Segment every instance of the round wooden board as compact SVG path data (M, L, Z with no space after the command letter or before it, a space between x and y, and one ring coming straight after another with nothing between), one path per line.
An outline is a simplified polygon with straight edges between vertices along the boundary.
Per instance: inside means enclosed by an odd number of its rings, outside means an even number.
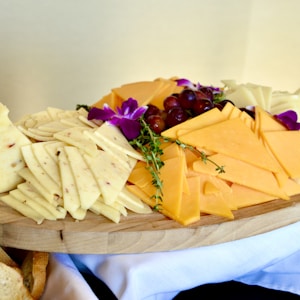
M35 250L51 252L95 254L139 253L177 250L211 245L241 239L270 231L300 221L300 195L296 195L289 200L275 200L262 204L241 209L234 212L235 218L232 222L219 217L210 215L202 215L200 221L189 226L182 226L176 222L165 217L159 213L153 213L149 215L141 215L134 213L122 218L120 223L116 224L104 217L89 213L84 221L75 221L69 216L59 221L45 221L39 225L30 219L22 216L14 210L0 202L0 245L10 247L28 250Z

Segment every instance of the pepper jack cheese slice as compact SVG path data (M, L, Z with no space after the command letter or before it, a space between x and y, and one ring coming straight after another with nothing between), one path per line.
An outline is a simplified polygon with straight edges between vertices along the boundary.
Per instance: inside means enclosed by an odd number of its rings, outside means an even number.
M16 128L10 120L8 116L9 111L6 106L0 103L0 137L1 141L0 146L0 193L6 192L16 187L19 183L23 181L22 177L18 175L18 171L23 168L25 164L20 150L21 146L31 144L30 140Z
M71 146L65 146L64 149L66 151L66 155L75 180L76 185L79 195L81 207L83 209L89 209L96 201L100 196L101 192L95 179L93 174L86 163L79 149L75 147Z

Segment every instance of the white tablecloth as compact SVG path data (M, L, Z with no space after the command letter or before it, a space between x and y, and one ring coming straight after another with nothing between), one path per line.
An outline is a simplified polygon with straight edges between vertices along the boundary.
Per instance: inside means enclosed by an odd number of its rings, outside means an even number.
M166 252L135 254L103 255L72 255L56 253L52 254L50 259L48 280L42 300L80 300L84 299L91 300L98 299L78 271L86 268L108 285L119 300L170 300L181 291L195 287L202 284L223 282L233 280L284 291L288 291L300 295L300 222L263 234L231 242L192 249Z

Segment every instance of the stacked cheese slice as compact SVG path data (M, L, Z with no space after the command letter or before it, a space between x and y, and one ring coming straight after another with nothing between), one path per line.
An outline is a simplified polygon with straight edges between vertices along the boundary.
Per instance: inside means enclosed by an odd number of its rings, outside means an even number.
M173 143L165 145L163 159L165 164L161 170L161 178L163 182L163 200L161 204L163 213L185 225L190 224L200 219L200 213L214 214L231 219L235 218L232 211L242 207L258 204L275 199L282 199L287 200L293 195L300 193L300 186L296 181L300 176L300 166L297 160L300 156L300 131L289 131L269 114L257 106L255 122L247 113L228 103L221 112L215 108L197 117L164 131L162 135L167 138L180 140L184 144L190 145L207 156L208 160L204 161L202 156L193 151L181 147ZM144 163L140 162L131 173L127 188L153 207L156 203L151 196L156 192L151 183L151 177L145 170ZM225 171L224 173L217 172L216 165L223 166Z
M86 120L87 112L83 110L75 111L68 111L52 108L23 118L14 129L22 137L24 142L12 146L9 152L0 150L0 157L8 159L17 157L22 163L20 168L6 165L0 167L4 178L9 178L14 183L5 190L10 193L0 196L1 200L22 214L34 220L39 224L46 220L64 219L68 213L76 220L84 220L88 211L102 215L118 224L122 215L127 216L127 209L139 213L151 213L151 208L124 188L132 169L138 160L143 159L141 155L131 146L118 128L104 123L99 126ZM6 129L5 133L10 133L11 129ZM14 152L14 156L10 155L10 152Z

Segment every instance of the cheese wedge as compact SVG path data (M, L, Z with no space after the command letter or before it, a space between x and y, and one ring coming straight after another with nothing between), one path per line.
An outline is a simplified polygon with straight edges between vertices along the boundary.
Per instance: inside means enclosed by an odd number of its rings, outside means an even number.
M268 152L249 127L248 127L238 118L227 120L179 136L179 139L184 143L200 148L206 149L217 153L221 153L228 156L270 171L279 172L277 165L272 156L270 156Z
M263 133L263 138L276 158L283 168L291 178L300 178L300 165L299 161L300 153L300 131L293 131L272 131Z
M137 82L133 83L125 84L120 87L116 88L113 88L112 91L114 93L122 99L127 100L128 98L132 98L138 101L138 106L143 106L149 104L155 96L160 90L162 86L162 82L160 81L140 81L142 82Z
M18 171L24 167L25 165L24 159L23 159L20 148L24 145L31 144L31 141L22 133L15 127L9 118L9 111L7 107L0 103L0 137L1 141L0 148L0 193L6 192L16 187L19 183L23 181L22 177L18 176Z
M193 164L193 168L196 172L209 174L214 175L224 180L228 181L232 183L237 183L244 186L272 195L275 197L287 200L289 199L288 195L280 188L276 179L273 173L262 168L256 166L228 156L220 153L210 156L210 159L219 165L225 165L225 173L217 173L215 169L215 165L211 163L205 163L201 160L195 161Z

